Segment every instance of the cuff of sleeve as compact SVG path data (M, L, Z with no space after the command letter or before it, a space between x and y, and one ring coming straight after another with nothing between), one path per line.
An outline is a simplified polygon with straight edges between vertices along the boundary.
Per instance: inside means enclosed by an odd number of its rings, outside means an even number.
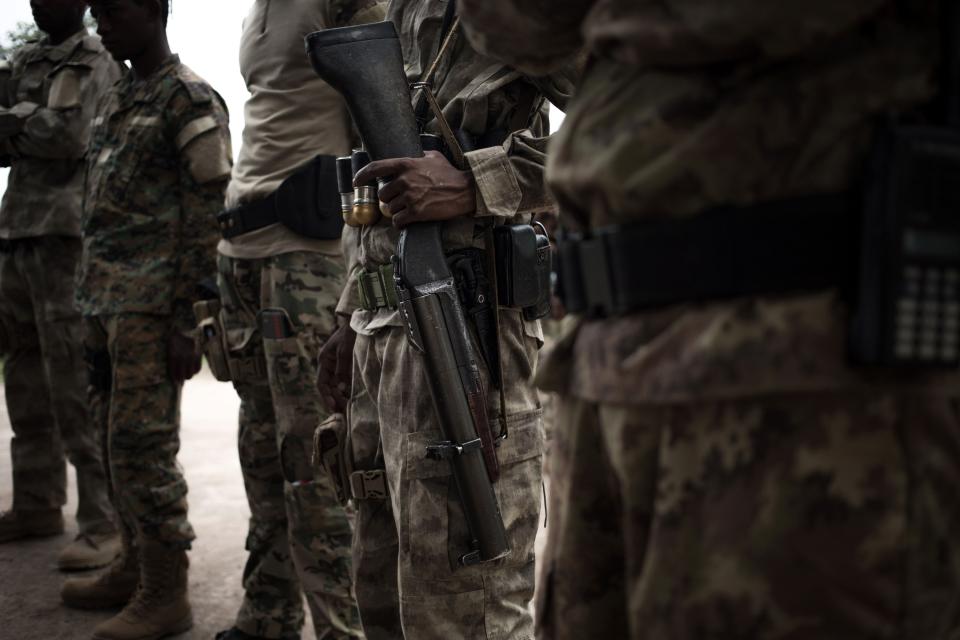
M510 218L517 214L522 198L522 193L508 155L503 147L490 147L466 153L465 157L475 180L477 199L475 217L497 216Z
M350 318L355 310L360 308L360 300L358 278L358 273L362 268L358 263L351 271L348 276L347 282L340 297L336 310L336 315Z

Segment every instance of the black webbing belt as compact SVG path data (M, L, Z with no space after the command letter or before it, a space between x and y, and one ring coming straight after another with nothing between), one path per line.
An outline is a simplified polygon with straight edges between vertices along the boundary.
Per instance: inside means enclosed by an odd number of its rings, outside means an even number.
M229 239L270 225L279 222L276 193L266 197L237 207L218 214L217 219L221 234L224 238Z
M808 197L750 207L717 209L688 220L660 220L594 230L589 237L569 236L559 241L558 266L561 296L568 312L598 317L607 317L683 303L711 301L746 296L822 290L837 287L848 289L856 263L856 224L858 220L856 202L844 195Z

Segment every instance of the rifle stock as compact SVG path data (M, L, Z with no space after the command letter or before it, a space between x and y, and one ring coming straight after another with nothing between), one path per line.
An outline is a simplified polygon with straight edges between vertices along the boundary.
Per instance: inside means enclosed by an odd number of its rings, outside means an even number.
M439 223L415 223L401 233L394 264L400 310L412 346L423 355L431 396L445 441L430 447L424 452L449 459L471 536L471 551L459 558L463 565L498 559L510 553L506 533L492 484L497 478L496 454L486 411L486 397L478 364L452 274L444 254ZM372 160L403 157L417 158L423 154L396 29L390 21L318 32L306 37L307 50L316 73L343 96Z

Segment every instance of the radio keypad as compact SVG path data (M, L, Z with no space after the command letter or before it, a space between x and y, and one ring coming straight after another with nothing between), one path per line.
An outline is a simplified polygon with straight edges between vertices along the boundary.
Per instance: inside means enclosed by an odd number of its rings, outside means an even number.
M901 293L895 308L895 331L894 354L897 359L925 363L941 361L948 362L956 360L960 354L960 270L953 268L944 269L933 267L908 266L903 269Z

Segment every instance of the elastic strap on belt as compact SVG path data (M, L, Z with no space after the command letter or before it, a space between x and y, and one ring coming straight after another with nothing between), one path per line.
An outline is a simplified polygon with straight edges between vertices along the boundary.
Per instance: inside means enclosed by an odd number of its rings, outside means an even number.
M363 271L358 274L358 280L361 308L372 312L382 308L394 309L398 308L398 303L394 278L394 270L391 264L381 266L375 271L369 272Z
M226 240L273 224L279 221L276 204L275 192L269 196L220 213L217 217L218 224L222 235Z
M228 364L230 371L231 378L236 381L263 380L267 377L266 365L262 357L234 358L228 356Z
M385 499L387 496L387 484L385 470L369 470L367 471L355 471L350 474L350 489L352 497L357 500L376 499Z
M597 317L608 317L677 304L710 301L746 296L783 294L807 290L812 291L851 286L856 262L858 216L855 202L847 195L812 196L742 208L716 209L691 219L658 220L592 230L591 235L570 235L558 242L558 266L561 296L568 312Z

